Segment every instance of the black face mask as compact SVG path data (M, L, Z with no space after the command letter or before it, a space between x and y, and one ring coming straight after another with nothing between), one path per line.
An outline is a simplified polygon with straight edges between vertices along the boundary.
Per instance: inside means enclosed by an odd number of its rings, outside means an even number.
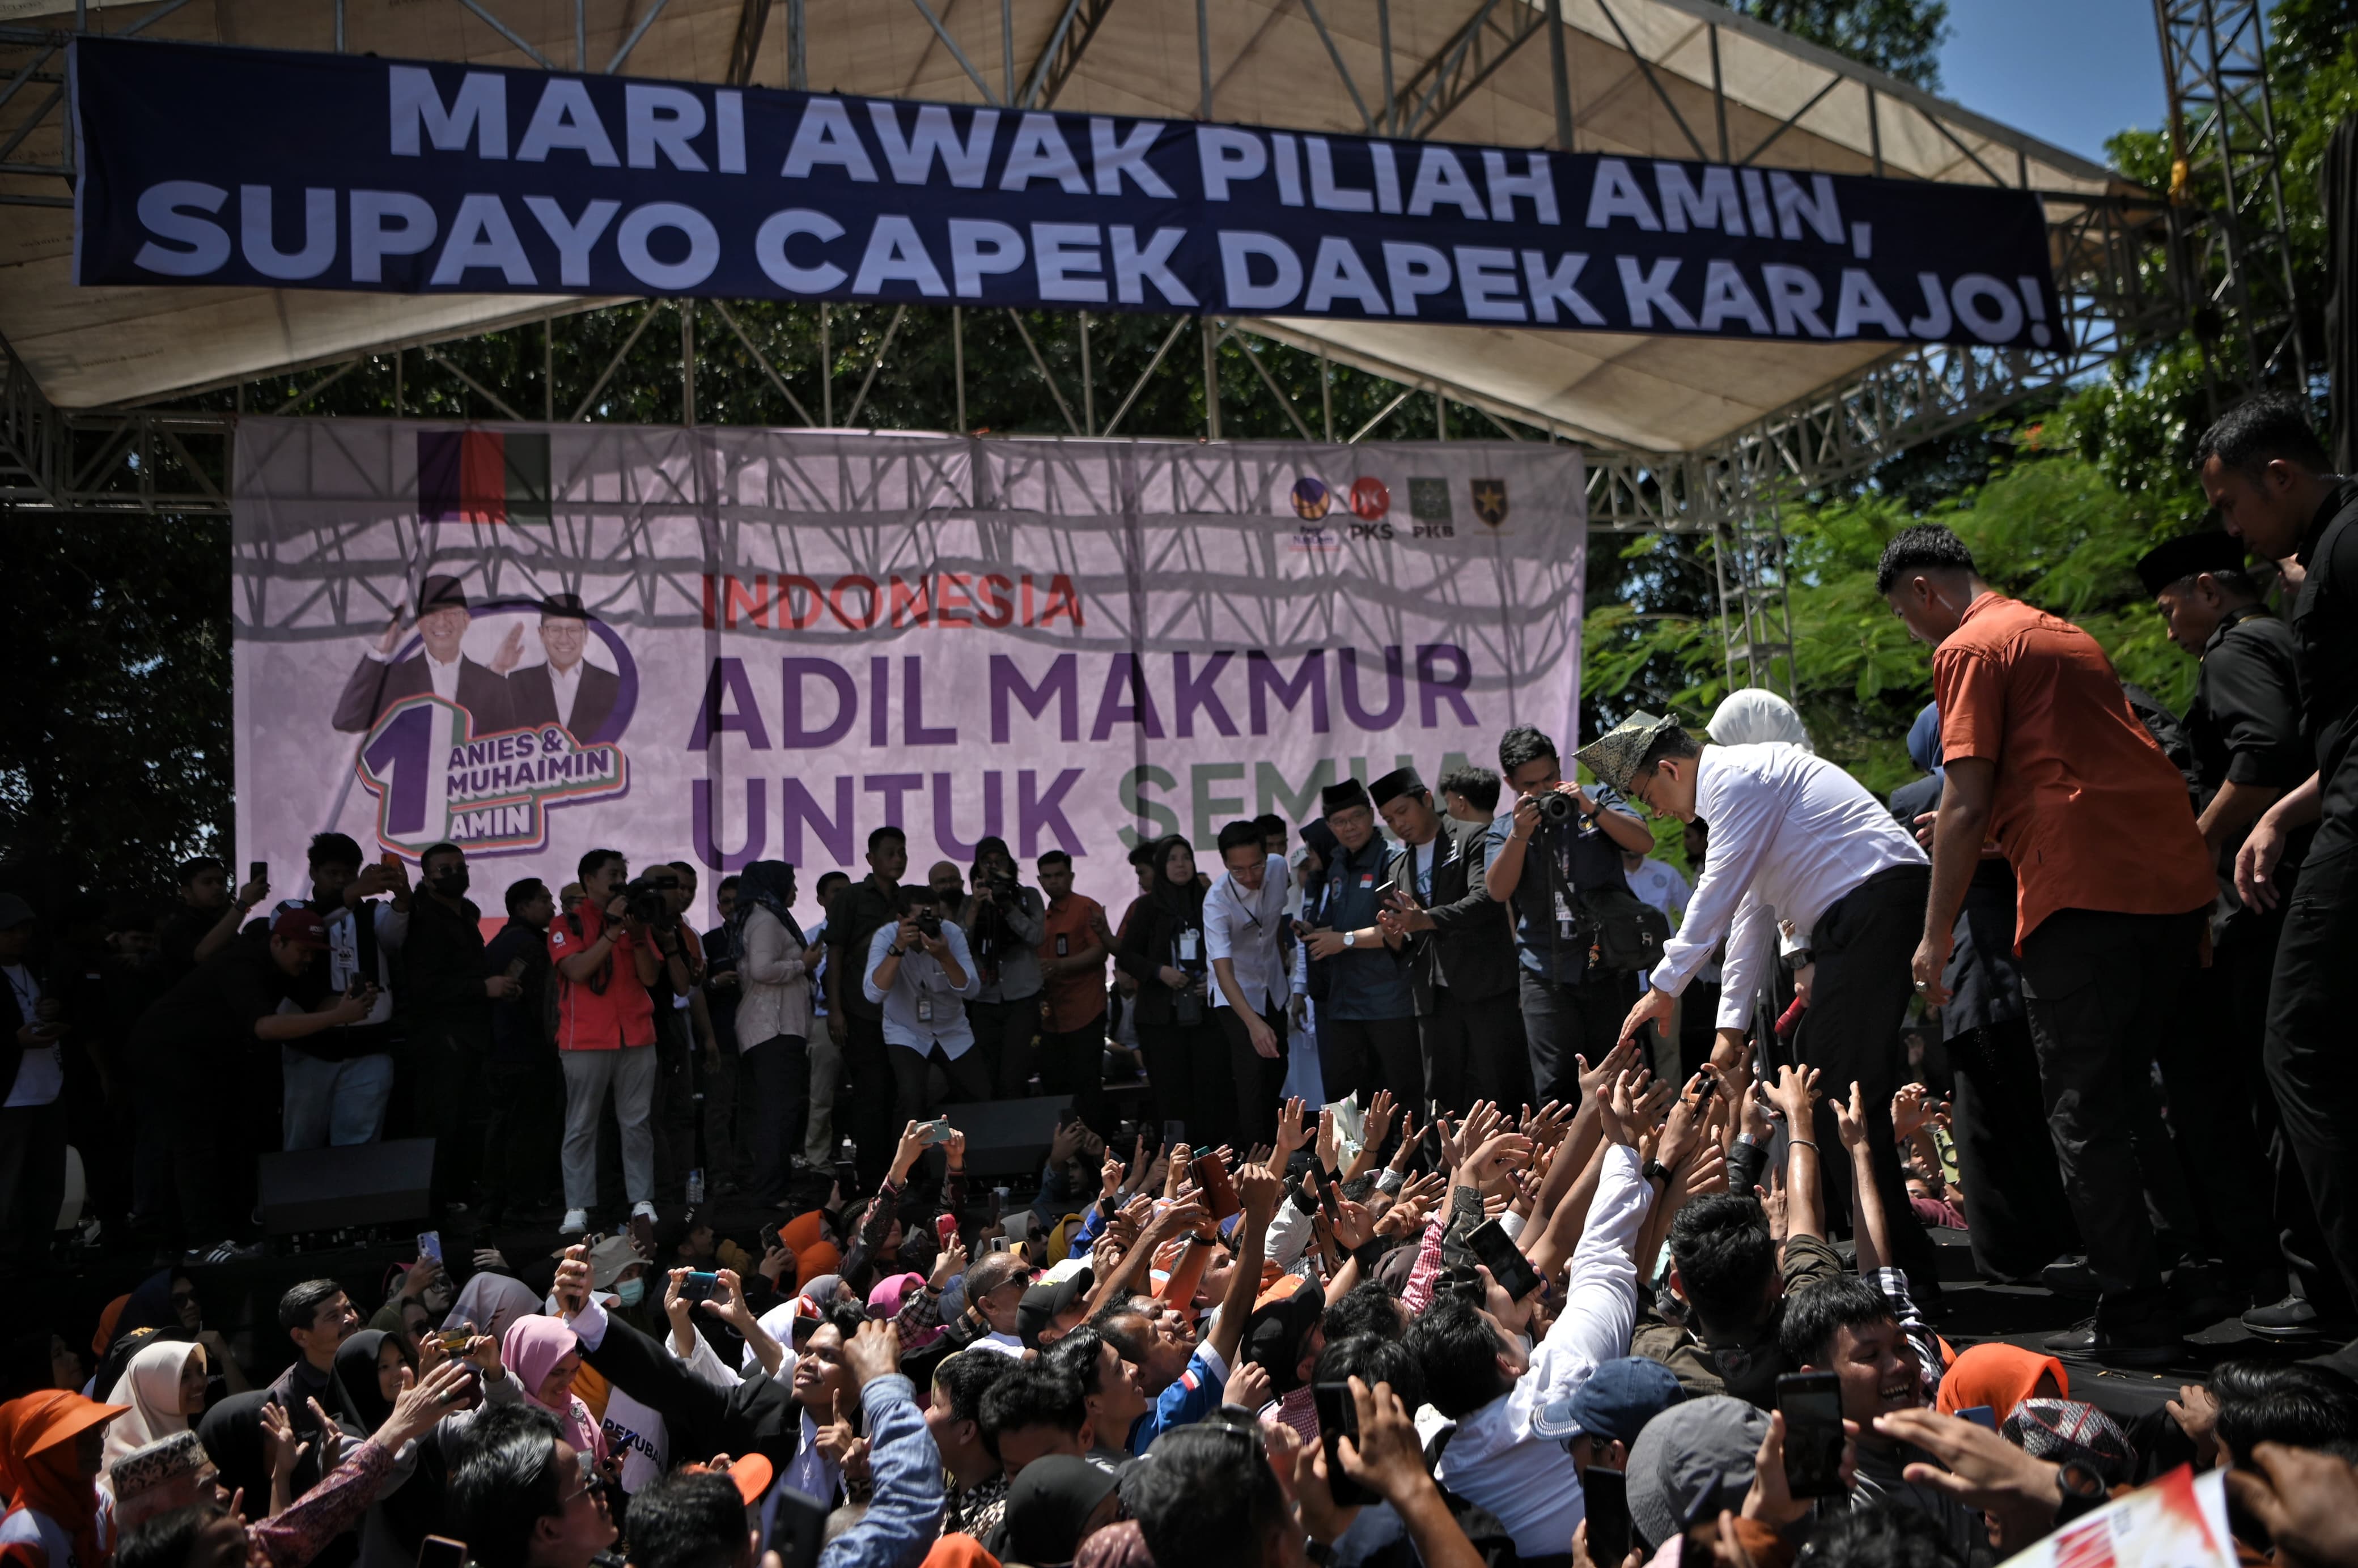
M462 864L457 867L442 870L432 879L436 892L450 896L462 895L470 887L470 871Z

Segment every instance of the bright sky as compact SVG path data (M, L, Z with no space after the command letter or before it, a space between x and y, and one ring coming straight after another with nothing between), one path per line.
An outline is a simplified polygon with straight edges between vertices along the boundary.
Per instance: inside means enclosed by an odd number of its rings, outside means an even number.
M2156 128L2161 124L2166 103L2152 0L1950 0L1951 38L1940 54L1942 97L2102 163L2106 137L2127 126Z

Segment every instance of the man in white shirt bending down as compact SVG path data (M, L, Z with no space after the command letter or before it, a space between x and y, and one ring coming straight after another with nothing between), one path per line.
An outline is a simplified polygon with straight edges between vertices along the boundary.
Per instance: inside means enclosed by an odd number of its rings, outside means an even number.
M1671 1014L1675 1000L1725 939L1724 978L1714 1062L1729 1066L1747 1028L1749 1001L1777 960L1779 920L1809 935L1809 952L1795 955L1806 1004L1796 1042L1803 1062L1821 1070L1832 1093L1819 1105L1819 1136L1835 1140L1831 1098L1856 1082L1871 1106L1887 1106L1904 1069L1899 1033L1912 993L1910 921L1920 932L1931 874L1924 852L1869 793L1838 767L1793 744L1704 745L1671 719L1634 714L1577 754L1600 779L1655 814L1709 822L1709 850L1684 916L1623 1027L1623 1037ZM1936 1252L1920 1227L1901 1226L1895 1248L1919 1302L1939 1298ZM1887 1212L1898 1213L1907 1199L1887 1118L1871 1118L1870 1137ZM1842 1162L1825 1162L1830 1213L1845 1213L1850 1194Z
M1271 875L1265 837L1257 822L1239 820L1224 826L1217 841L1225 870L1206 892L1203 908L1206 952L1212 969L1212 1000L1228 1050L1237 1097L1239 1147L1274 1141L1275 1117L1288 1070L1287 1010L1292 986L1280 945L1291 881L1285 874Z

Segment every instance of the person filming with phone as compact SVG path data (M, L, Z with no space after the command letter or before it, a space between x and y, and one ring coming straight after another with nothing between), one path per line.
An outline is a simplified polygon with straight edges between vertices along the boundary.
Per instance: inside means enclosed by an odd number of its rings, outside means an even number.
M929 1062L942 1065L957 1099L989 1100L993 1093L989 1065L978 1050L964 1002L979 994L980 982L962 928L943 918L938 894L927 884L911 884L900 889L901 915L896 924L878 928L870 939L862 977L865 999L882 1010L883 1036L894 1079L897 1119L913 1123L925 1118Z

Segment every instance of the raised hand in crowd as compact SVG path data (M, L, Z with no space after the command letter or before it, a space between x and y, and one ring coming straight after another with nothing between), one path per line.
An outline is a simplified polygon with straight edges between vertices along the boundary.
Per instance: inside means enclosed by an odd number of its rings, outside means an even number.
M401 1371L402 1387L390 1413L373 1436L378 1445L397 1453L402 1445L425 1435L445 1416L456 1410L471 1392L472 1370L462 1362L452 1360L417 1379L406 1367ZM323 1436L335 1427L320 1411ZM332 1455L322 1454L323 1474L333 1466Z
M2011 1552L2030 1545L2050 1530L2061 1498L2059 1465L2034 1456L1978 1424L1929 1410L1902 1410L1877 1417L1873 1424L1879 1434L1919 1448L1939 1463L1908 1463L1902 1475L1908 1482L1948 1495L1988 1515L1997 1546Z
M1923 1085L1910 1082L1894 1092L1889 1109L1896 1141L1906 1143L1931 1125L1946 1120L1947 1103L1934 1098Z
M274 1518L287 1510L293 1501L291 1478L303 1459L310 1451L311 1444L297 1440L289 1413L275 1400L263 1405L260 1414L260 1429L270 1476L269 1516Z
M2255 1444L2253 1454L2226 1475L2229 1497L2267 1530L2279 1568L2324 1568L2358 1563L2358 1471L2337 1454L2265 1442Z
M1245 1362L1233 1369L1225 1387L1223 1403L1256 1411L1270 1402L1273 1395L1273 1387L1267 1370L1256 1362Z
M1790 1136L1796 1139L1810 1139L1813 1124L1813 1108L1819 1097L1818 1086L1820 1075L1817 1069L1803 1070L1789 1065L1779 1067L1777 1080L1767 1089L1770 1102L1786 1122Z
M1336 1127L1333 1108L1321 1108L1318 1114L1316 1138L1314 1151L1318 1170L1331 1172L1338 1169L1339 1135Z

